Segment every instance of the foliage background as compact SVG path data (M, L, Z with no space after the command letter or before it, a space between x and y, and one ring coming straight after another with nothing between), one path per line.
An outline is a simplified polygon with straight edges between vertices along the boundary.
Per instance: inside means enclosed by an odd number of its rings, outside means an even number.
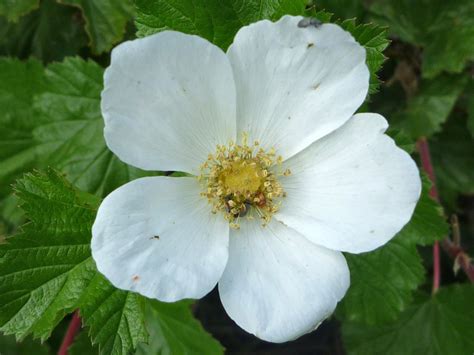
M217 354L226 353L319 354L470 354L474 353L474 289L459 265L469 261L464 253L454 259L443 252L441 260L441 288L433 293L432 244L447 239L467 252L474 250L474 2L470 0L318 0L127 0L1 0L0 5L0 325L0 354L49 354L57 352L73 312L79 310L84 326L70 349L70 354ZM263 342L239 329L226 315L215 291L199 302L181 302L170 305L144 299L138 295L114 289L96 270L89 251L90 230L99 201L117 186L149 173L124 165L107 149L102 136L103 124L99 108L103 68L108 65L111 48L119 42L168 29L197 34L226 49L239 27L264 18L275 20L285 14L313 16L325 22L338 22L367 48L367 63L372 73L370 95L361 110L383 113L391 123L390 135L418 160L415 143L426 137L430 145L441 206L429 197L430 180L424 175L424 191L411 222L390 243L370 254L347 255L352 279L350 290L333 317L316 331L293 342L277 345ZM453 213L459 221L450 226Z

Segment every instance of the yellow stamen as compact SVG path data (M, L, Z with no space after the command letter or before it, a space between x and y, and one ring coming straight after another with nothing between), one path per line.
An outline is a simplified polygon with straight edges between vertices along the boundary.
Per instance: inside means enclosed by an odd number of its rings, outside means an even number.
M201 174L198 178L203 185L202 196L207 197L212 206L212 212L222 211L229 222L231 228L239 229L239 218L245 217L253 220L255 214L262 219L264 225L270 221L273 214L277 212L282 198L286 195L277 177L290 175L291 173L288 169L281 173L281 165L283 160L281 156L276 157L276 151L272 148L267 152L261 148L259 141L254 141L252 145L248 146L249 136L244 132L241 145L231 141L228 146L218 145L214 154L209 154L207 161L201 165Z

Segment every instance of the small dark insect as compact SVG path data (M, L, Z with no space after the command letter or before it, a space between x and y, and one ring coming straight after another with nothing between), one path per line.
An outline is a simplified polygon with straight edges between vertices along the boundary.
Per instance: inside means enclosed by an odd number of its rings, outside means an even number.
M231 200L232 200L232 195L227 195L225 198L225 208L227 213L229 213L232 208L229 204L228 202Z
M302 28L306 28L312 26L313 26L316 28L320 27L322 24L322 22L317 19L313 18L304 18L298 22L298 27Z
M161 238L157 235L154 236L149 239L159 239Z
M238 215L234 216L235 217L244 217L249 211L252 205L250 202L246 201L244 205L242 207Z
M133 275L132 281L136 282L141 278L137 275L135 275L134 277Z

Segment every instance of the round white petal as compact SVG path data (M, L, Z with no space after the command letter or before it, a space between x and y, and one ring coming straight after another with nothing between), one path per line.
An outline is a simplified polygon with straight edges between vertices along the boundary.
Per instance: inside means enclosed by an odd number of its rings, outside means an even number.
M219 284L220 297L224 307L232 319L245 330L264 340L278 343L292 340L313 330L334 311L337 303L344 295L349 285L349 270L342 254L313 244L295 231L276 221L272 221L268 226L262 227L259 221L243 221L240 231L231 231L228 263Z
M227 53L232 64L237 91L237 131L248 131L252 139L259 140L264 149L273 147L286 159L311 144L317 139L336 129L349 119L366 98L369 82L369 72L365 62L365 49L355 41L350 34L334 24L324 24L318 27L312 26L301 28L297 25L302 17L285 16L275 23L264 20L240 29Z
M105 121L105 136L108 147L124 162L146 170L175 170L196 173L201 163L205 161L209 153L214 152L217 144L225 144L236 137L236 100L235 87L231 66L225 54L217 47L202 38L171 31L167 31L144 38L126 42L115 48L112 52L111 64L105 72L105 87L102 93L102 111Z
M137 292L148 297L170 302L186 298L199 298L205 295L216 285L225 267L228 257L228 247L229 231L228 223L220 216L211 214L208 202L199 196L200 188L195 178L146 177L136 180L124 185L107 196L100 206L92 231L92 254L98 269L116 287Z
M338 130L318 141L283 164L292 170L292 176L280 179L287 194L276 218L303 234L313 242L331 249L358 253L372 250L386 243L410 220L421 191L421 184L416 164L406 152L396 146L391 138L384 134L388 124L381 115L367 113L356 115Z

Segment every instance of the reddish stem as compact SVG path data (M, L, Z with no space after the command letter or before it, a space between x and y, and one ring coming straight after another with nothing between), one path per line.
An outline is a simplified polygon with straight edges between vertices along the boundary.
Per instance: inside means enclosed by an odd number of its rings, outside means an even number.
M436 185L434 170L431 159L428 142L427 142L426 138L423 137L418 140L417 145L418 151L420 155L421 162L424 169L428 175L432 183L432 185L429 193L432 198L439 202L439 197ZM433 283L432 292L433 294L437 292L439 288L440 284L440 271L441 267L439 247L439 242L435 241L433 248Z
M460 246L453 243L450 239L446 238L446 239L442 241L442 246L445 251L454 259L456 264L465 272L471 282L474 283L474 265L470 263L472 262L469 256Z
M466 274L471 282L474 283L474 267L469 256L461 247L458 240L455 244L447 237L441 242L442 249L455 260L455 265L459 266ZM430 191L430 196L439 202L439 197L435 182L434 170L431 161L429 149L429 145L426 138L421 137L417 143L417 148L419 152L423 168L427 173L432 182L432 187ZM440 281L440 265L439 244L437 240L433 247L433 266L434 270L433 275L433 293L435 293L439 287Z
M67 355L68 353L68 349L71 345L73 342L74 338L81 327L81 320L79 316L77 310L73 315L67 330L60 348L58 352L58 355Z

